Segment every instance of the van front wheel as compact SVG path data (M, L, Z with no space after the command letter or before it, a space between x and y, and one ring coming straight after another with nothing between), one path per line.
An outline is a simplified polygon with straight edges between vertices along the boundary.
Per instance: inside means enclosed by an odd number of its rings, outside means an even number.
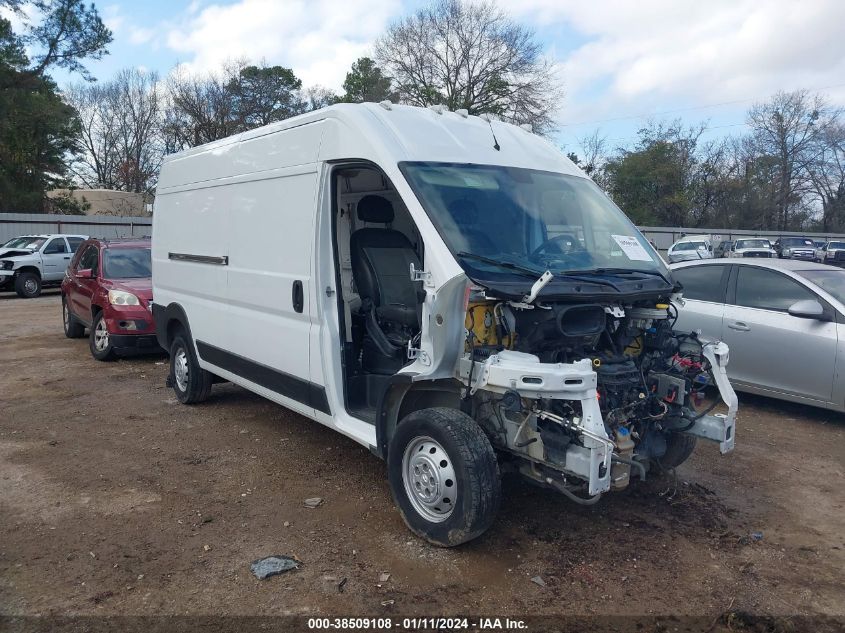
M213 377L211 373L201 368L194 352L185 339L184 335L180 333L174 337L170 350L170 380L177 399L184 404L192 404L201 402L207 399L210 393L213 381Z
M686 461L692 454L696 446L697 437L682 433L670 433L667 439L667 449L664 455L658 459L659 464L664 468L669 469L676 468Z
M392 494L406 524L417 535L436 545L446 547L459 545L477 537L487 530L495 519L500 501L500 484L498 464L490 442L476 422L462 411L446 408L430 408L411 413L400 422L391 439L388 454L388 473Z

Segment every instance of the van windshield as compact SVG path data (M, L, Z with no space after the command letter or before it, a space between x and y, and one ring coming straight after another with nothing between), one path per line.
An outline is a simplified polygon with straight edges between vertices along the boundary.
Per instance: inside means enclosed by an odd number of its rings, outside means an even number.
M400 168L449 249L465 270L473 268L506 276L530 273L542 274L546 270L559 274L598 269L636 271L669 276L665 266L652 247L614 203L588 178L530 169L469 164L402 162Z

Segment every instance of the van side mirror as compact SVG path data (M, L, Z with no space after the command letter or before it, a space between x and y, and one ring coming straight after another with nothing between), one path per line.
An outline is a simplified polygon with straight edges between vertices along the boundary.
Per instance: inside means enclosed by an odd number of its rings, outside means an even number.
M89 279L93 278L93 274L92 269L81 269L76 272L76 277L82 279Z
M808 300L802 300L795 303L789 307L788 312L791 316L810 319L821 319L824 315L824 310L821 304L815 300L810 299Z

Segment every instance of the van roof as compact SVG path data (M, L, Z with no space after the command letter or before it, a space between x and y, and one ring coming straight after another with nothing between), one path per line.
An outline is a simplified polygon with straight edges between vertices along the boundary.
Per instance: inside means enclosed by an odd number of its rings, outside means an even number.
M165 158L165 165L198 154L225 154L235 144L322 121L334 121L343 132L336 135L341 139L315 138L314 142L320 144L320 160L360 158L393 165L401 161L420 161L489 164L530 168L582 176L582 172L552 143L526 129L488 117L469 115L464 111L452 111L438 107L425 108L384 103L337 104L177 153ZM165 173L165 188L179 184L180 177L171 182Z

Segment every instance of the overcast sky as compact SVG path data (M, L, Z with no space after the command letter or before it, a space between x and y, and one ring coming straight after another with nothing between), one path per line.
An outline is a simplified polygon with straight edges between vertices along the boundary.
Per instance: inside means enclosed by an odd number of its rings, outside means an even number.
M682 117L690 123L709 119L712 136L741 132L746 108L776 91L803 88L825 92L834 103L845 105L845 1L841 0L592 0L497 0L515 18L534 28L550 59L557 63L566 95L559 109L559 144L574 148L576 139L598 127L615 144L628 144L650 114L665 118ZM177 61L198 69L212 69L228 58L246 57L291 67L306 85L320 84L338 91L353 60L370 52L372 42L389 23L424 3L418 0L142 0L111 3L100 0L98 7L114 34L110 57L89 67L102 80L123 66L139 66L165 74Z

